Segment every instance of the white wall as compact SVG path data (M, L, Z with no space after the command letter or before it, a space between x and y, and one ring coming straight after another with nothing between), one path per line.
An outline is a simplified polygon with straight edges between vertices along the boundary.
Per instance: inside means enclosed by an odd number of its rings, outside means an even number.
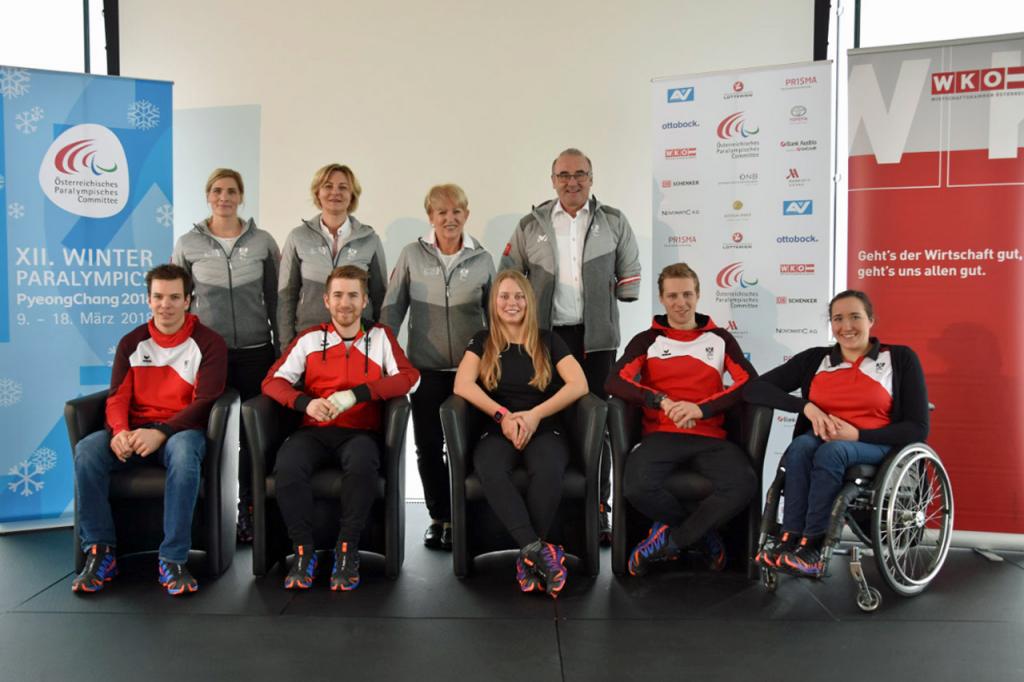
M472 216L467 228L497 256L516 221L530 206L553 196L549 178L550 162L560 149L575 145L589 154L595 163L594 193L603 201L626 211L640 240L646 284L642 301L623 307L623 338L649 324L651 213L649 79L658 76L810 60L812 53L813 3L809 0L750 1L644 0L637 2L459 2L455 0L354 2L313 0L290 4L260 0L120 0L122 75L173 80L176 109L257 104L261 109L259 203L246 202L280 243L301 218L315 214L307 193L311 174L323 163L338 161L352 165L365 189L357 216L381 232L392 265L403 245L427 229L421 201L430 184L458 182L468 193ZM192 136L176 140L176 163L211 150L181 148ZM204 174L190 186L175 186L176 204L190 193L201 196ZM178 212L177 222L201 219Z

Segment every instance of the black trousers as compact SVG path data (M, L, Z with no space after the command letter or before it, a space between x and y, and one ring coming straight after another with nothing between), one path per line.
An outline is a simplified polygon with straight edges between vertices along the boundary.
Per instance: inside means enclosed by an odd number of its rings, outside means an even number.
M727 440L688 434L657 432L646 435L628 457L623 481L625 497L639 511L653 521L664 522L672 528L672 538L679 547L691 545L709 531L717 528L748 506L756 492L757 480L747 455L735 444ZM701 501L679 500L665 488L664 481L679 467L686 467L710 480L713 487L712 493Z
M228 349L227 385L234 388L239 392L241 401L243 402L261 393L261 383L275 359L275 355L272 344L246 349ZM244 429L241 429L240 438L239 473L239 509L245 509L252 504L252 464Z
M420 384L416 391L410 395L412 420L417 452L417 463L424 491L425 501L431 520L451 521L450 482L448 465L444 455L444 438L438 411L441 404L453 394L455 371L420 370Z
M516 451L512 443L500 433L488 433L478 443L473 454L474 468L480 478L485 495L492 509L520 547L524 547L536 540L547 536L560 504L563 478L569 459L569 443L566 435L560 431L537 432L522 452ZM525 500L511 480L511 472L519 466L521 461L529 475Z
M300 428L283 443L278 453L275 468L277 500L290 538L294 545L314 545L313 526L314 501L311 479L316 470L335 464L339 464L343 472L340 503L342 510L340 522L339 541L348 542L350 547L358 547L360 537L376 496L381 447L379 433L332 426L320 427L310 426Z
M604 386L611 368L615 360L615 350L585 353L584 348L584 326L582 325L554 327L554 331L566 344L573 355L582 366L589 386L589 391L603 400L607 400L607 395L604 391ZM611 454L610 441L606 431L603 441L600 471L600 501L604 509L607 509L611 494Z

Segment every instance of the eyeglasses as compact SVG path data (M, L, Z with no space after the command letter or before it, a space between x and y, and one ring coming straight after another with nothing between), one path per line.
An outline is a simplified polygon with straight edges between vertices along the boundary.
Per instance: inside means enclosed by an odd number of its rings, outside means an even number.
M567 184L570 180L574 180L578 183L582 183L590 179L592 175L590 172L579 171L575 173L562 172L554 175L552 177L562 184Z

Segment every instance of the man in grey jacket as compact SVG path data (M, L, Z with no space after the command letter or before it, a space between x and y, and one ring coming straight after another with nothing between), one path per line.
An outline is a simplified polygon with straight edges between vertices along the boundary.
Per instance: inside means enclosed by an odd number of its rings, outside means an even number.
M543 203L521 219L503 253L501 269L511 268L522 271L528 277L538 301L538 319L542 328L554 330L566 343L584 369L591 392L603 396L603 387L620 342L617 300L632 301L638 299L640 279L639 253L635 237L627 219L619 210L602 204L589 194L594 175L589 158L578 149L570 148L560 153L552 164L551 179L558 198ZM606 444L602 457L601 478L601 542L609 544L610 451Z

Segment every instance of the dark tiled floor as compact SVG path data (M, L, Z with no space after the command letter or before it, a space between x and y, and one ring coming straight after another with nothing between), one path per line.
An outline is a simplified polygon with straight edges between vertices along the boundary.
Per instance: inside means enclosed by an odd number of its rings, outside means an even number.
M517 593L510 554L485 556L470 579L455 579L448 554L425 551L418 542L427 518L422 504L409 503L407 559L399 580L384 579L382 561L363 560L363 585L353 593L333 594L321 583L306 594L281 590L282 568L261 579L252 579L249 549L240 549L231 570L217 581L205 581L198 596L172 600L157 587L154 556L133 556L122 562L122 575L105 591L84 599L69 592L72 563L70 530L59 530L0 537L0 680L143 679L234 680L295 679L460 680L787 679L797 657L818 661L805 680L827 679L846 669L862 679L1024 680L1024 554L1004 554L1007 561L994 564L967 550L953 550L942 572L923 595L905 600L886 590L869 561L869 580L881 589L885 601L874 615L859 612L844 556L834 560L832 578L819 584L783 578L775 595L735 574L712 575L698 570L661 570L644 579L615 579L606 561L597 580L574 575L559 600Z

